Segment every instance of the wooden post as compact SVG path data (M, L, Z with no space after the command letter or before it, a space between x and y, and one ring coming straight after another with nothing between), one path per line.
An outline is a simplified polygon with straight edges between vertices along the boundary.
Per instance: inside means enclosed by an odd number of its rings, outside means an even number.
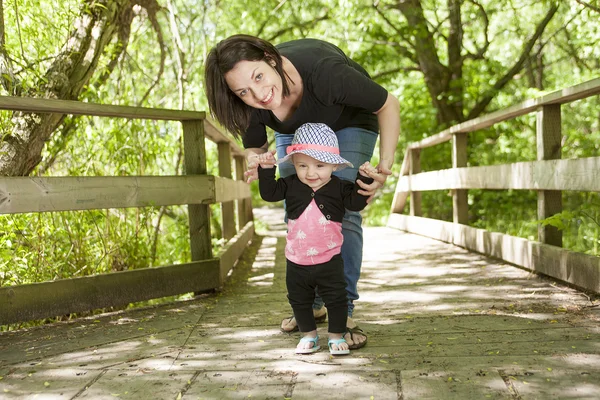
M544 105L537 113L536 133L537 141L537 160L552 160L561 158L561 108L560 104ZM538 193L538 220L544 219L558 213L562 212L562 191L554 190L540 190ZM549 225L543 226L539 223L538 228L538 241L547 244L555 246L562 247L562 232L555 227Z
M453 223L468 225L468 190L464 189L455 189L453 192ZM453 135L452 162L453 168L467 167L467 133L458 133Z
M398 189L399 185L397 185L392 202L390 214L397 213L402 213L404 209L408 195L408 193L404 192L399 192ZM398 183L402 180L402 177L409 174L410 163L409 159L411 151L412 150L407 146L404 156L399 174Z
M421 199L421 192L417 191L410 191L410 216L422 216ZM421 149L417 148L418 149L411 149L410 154L410 175L416 174L421 172L421 168L420 157Z
M238 199L237 202L238 224L238 230L240 230L252 219L251 210L251 199ZM245 180L244 174L245 168L245 157L241 156L234 156L235 162L236 179L241 181ZM250 211L248 211L248 205L250 205Z
M236 230L235 221L234 202L232 201L231 201L221 203L222 219L222 226L223 238L227 241L236 235ZM232 179L231 155L231 151L229 142L218 142L219 175L224 178Z
M209 205L205 204L196 204L192 205L188 205L189 226L191 253L192 261L198 261L212 258L212 251L210 227L210 214ZM207 173L204 128L203 120L191 120L187 121L182 121L183 128L184 146L185 174L189 175L201 175Z

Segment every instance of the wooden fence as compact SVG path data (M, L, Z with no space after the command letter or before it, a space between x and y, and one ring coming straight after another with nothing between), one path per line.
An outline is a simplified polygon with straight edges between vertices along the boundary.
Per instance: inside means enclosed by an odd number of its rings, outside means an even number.
M468 208L467 197L468 189L517 189L538 191L538 220L544 219L562 211L562 191L585 191L600 192L600 157L561 160L561 105L566 103L600 94L600 78L585 83L564 89L485 116L456 125L440 133L409 145L405 154L388 224L393 227L452 243L465 248L498 258L533 271L553 277L591 291L600 292L600 258L567 250L562 248L562 232L554 227L538 225L538 241L532 241L499 233L468 227ZM536 112L537 161L489 166L467 167L467 134L532 112ZM450 190L453 198L453 223L421 217L421 191ZM452 169L421 172L420 149L437 145L452 140ZM410 215L402 215L406 200L410 194Z
M121 118L181 121L183 130L184 146L185 176L43 177L0 177L0 214L6 214L153 206L188 205L191 262L183 264L141 269L24 285L0 287L0 325L86 311L190 292L202 292L220 287L228 273L254 234L254 228L249 186L244 182L245 159L241 148L207 119L204 112L198 112L93 104L71 101L9 97L0 97L0 109L37 113L51 113ZM222 203L222 234L227 243L219 254L212 256L209 207L212 203ZM205 136L218 145L219 176L207 175ZM235 205L237 201L238 226L235 223ZM232 177L232 159L235 165L235 181Z

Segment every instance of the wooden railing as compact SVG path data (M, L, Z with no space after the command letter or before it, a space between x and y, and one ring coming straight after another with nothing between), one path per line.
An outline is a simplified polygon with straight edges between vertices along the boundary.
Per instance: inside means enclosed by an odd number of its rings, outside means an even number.
M244 182L245 159L241 148L207 119L204 112L198 112L91 104L71 101L9 97L0 97L0 109L37 113L52 113L123 118L180 121L183 127L185 176L43 177L0 177L0 214L28 213L134 207L188 205L191 262L183 264L141 269L24 285L0 287L0 325L123 305L134 302L191 292L202 292L220 287L228 273L253 236L254 228L249 186ZM223 238L228 241L221 251L213 258L208 205L221 202ZM218 144L219 176L207 175L205 137ZM232 158L235 164L236 179L232 180ZM237 199L238 226L235 225L235 204Z
M567 250L562 248L562 232L554 227L538 225L538 242L466 226L468 222L468 208L467 197L468 189L511 189L534 190L538 191L538 220L542 220L562 211L562 191L585 191L600 192L600 157L561 160L561 105L566 103L600 94L600 79L595 79L579 85L567 88L479 118L462 123L418 142L409 144L404 157L388 223L389 226L456 244L462 247L498 258L533 271L544 274L595 292L600 292L600 258ZM537 161L489 166L467 167L467 134L532 112L536 112ZM453 223L421 217L421 191L450 190L453 198ZM452 169L421 172L420 155L421 149L437 145L452 140ZM402 215L408 195L410 195L410 215Z

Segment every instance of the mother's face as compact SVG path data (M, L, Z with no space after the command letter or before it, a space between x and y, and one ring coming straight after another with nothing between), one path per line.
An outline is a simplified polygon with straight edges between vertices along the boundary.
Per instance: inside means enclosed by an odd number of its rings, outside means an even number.
M241 61L236 64L234 68L225 74L225 79L230 89L246 104L254 108L273 110L277 109L281 105L283 97L282 84L282 79L275 69L265 61Z

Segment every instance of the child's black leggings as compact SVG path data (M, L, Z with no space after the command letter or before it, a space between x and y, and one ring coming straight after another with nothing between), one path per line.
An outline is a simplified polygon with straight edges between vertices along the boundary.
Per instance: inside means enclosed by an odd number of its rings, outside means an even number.
M334 333L344 333L346 329L347 314L348 310L346 284L342 257L339 253L329 261L321 264L311 265L299 265L287 260L286 282L288 293L288 299L301 332L307 332L317 329L312 307L316 289L324 302L328 312L329 332Z

